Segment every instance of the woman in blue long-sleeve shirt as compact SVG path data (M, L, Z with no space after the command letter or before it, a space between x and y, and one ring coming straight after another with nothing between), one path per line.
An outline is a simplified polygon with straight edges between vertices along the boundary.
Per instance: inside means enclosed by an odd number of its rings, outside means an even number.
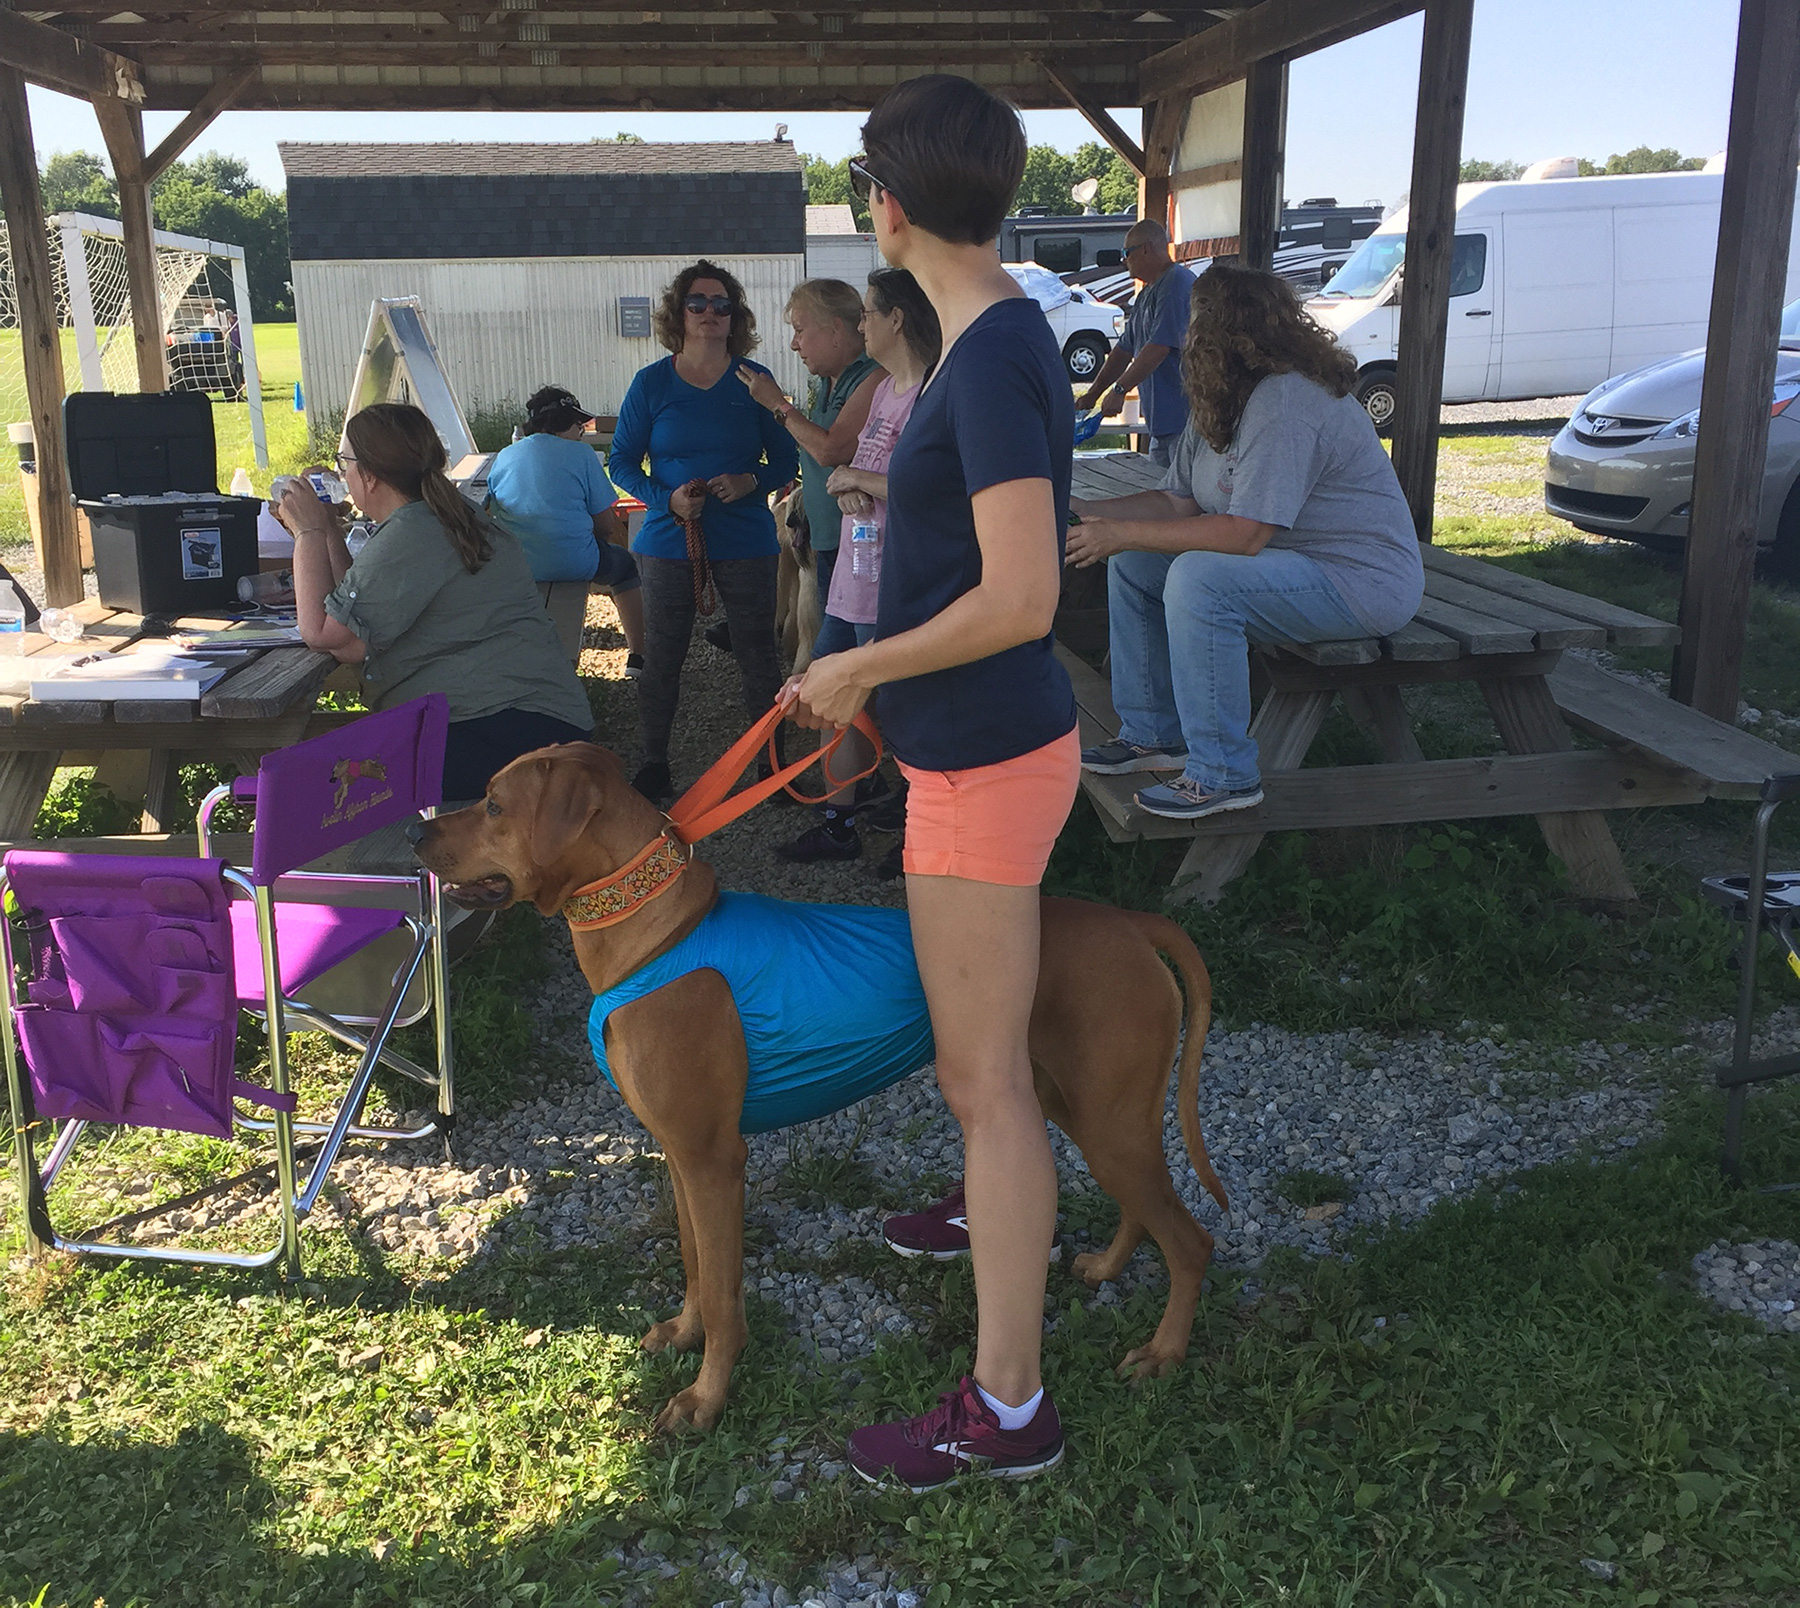
M740 368L768 372L745 358L757 343L755 320L736 277L704 259L683 271L666 290L653 321L659 338L673 355L638 371L621 407L609 465L613 483L641 500L649 511L632 545L639 561L645 609L645 665L639 688L644 757L632 785L661 806L675 794L667 754L696 610L694 578L683 521L699 516L711 572L731 630L747 712L753 720L766 712L781 687L774 629L779 548L767 497L797 474L798 454L781 418L758 405L733 372ZM687 490L696 480L705 484L704 496Z

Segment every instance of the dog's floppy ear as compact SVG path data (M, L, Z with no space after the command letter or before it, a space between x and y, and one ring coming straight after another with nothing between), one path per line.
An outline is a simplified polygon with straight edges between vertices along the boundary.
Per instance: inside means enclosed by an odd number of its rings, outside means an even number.
M586 756L571 753L544 756L536 762L544 775L532 824L531 857L537 868L550 867L560 860L583 832L602 804L601 765L590 763Z

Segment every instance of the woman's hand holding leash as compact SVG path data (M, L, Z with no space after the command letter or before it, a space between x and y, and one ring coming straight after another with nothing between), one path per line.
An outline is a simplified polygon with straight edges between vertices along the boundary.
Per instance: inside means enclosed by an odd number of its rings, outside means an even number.
M757 477L751 473L716 475L706 482L709 493L723 503L731 503L751 496L757 488Z
M790 718L805 729L832 730L849 725L862 710L875 686L860 679L857 672L864 657L860 650L852 649L813 660L803 676L791 679L781 694L781 703L791 705Z
M687 521L699 518L708 489L700 482L689 482L671 493L669 503L670 511L678 520ZM703 487L697 493L695 487Z

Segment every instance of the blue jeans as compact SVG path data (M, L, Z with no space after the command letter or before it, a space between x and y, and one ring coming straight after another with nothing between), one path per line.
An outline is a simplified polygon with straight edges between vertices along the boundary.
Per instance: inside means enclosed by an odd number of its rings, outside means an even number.
M1115 553L1108 562L1112 694L1124 741L1165 750L1187 749L1185 774L1208 792L1245 790L1259 784L1256 743L1247 735L1251 709L1248 643L1306 643L1367 637L1371 632L1353 615L1321 564L1292 550L1265 548L1254 556L1195 551L1175 555L1138 551Z
M847 621L826 612L812 649L812 657L816 659L864 645L873 639L875 628L874 623L864 624Z

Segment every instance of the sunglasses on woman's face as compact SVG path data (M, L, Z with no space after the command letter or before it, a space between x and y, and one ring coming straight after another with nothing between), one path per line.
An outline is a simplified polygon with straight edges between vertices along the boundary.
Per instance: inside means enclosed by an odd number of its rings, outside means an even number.
M735 303L730 297L722 295L708 297L698 294L686 296L683 305L686 311L697 315L709 312L723 316L729 315L735 311Z

